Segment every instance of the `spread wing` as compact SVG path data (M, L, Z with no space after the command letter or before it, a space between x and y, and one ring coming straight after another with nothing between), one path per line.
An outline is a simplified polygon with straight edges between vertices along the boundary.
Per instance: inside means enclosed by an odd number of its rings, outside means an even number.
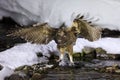
M55 29L50 27L47 23L45 23L37 26L26 28L22 28L8 35L9 36L15 36L20 37L28 41L29 42L41 44L46 44L50 42L54 37L55 32L54 34L55 30Z
M80 35L85 38L91 41L94 41L100 38L101 37L101 33L102 29L98 27L92 26L87 22L86 21L81 19L77 19L78 26L80 29Z
M88 23L82 20L81 21L81 35L87 39L91 41L93 41L99 39L101 36L101 28L89 25Z

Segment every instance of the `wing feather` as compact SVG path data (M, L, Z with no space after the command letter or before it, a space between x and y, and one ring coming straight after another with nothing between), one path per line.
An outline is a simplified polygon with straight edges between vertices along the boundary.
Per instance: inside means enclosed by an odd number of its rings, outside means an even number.
M38 25L33 27L25 28L20 29L8 35L11 36L15 36L20 37L28 41L33 43L46 44L50 42L54 37L55 32L54 34L55 30L55 29L50 27L47 23L43 23L45 24Z
M78 23L80 27L80 31L81 33L80 34L85 38L91 41L94 41L100 38L101 37L101 33L102 29L98 27L94 26L92 26L87 22L83 20L81 20L79 19Z

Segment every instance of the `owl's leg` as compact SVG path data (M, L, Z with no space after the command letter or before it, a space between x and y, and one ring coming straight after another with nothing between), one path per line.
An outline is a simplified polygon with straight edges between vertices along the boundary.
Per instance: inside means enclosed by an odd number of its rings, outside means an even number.
M69 63L70 66L74 66L73 55L72 57L73 51L73 45L71 45L66 48L68 48L68 52L70 61L70 65Z
M58 50L59 48L60 54L58 62L62 61L64 59L64 55L65 51L64 48L59 47Z

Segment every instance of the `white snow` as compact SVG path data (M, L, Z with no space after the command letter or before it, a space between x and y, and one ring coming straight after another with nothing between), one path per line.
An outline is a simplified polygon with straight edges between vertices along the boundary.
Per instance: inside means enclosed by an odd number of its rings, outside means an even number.
M81 52L85 45L86 46L96 48L100 47L101 48L107 51L107 53L118 54L120 54L120 38L111 38L107 37L109 38L102 38L96 41L92 42L89 41L85 39L77 39L76 44L73 49L74 49L74 52Z
M4 80L4 78L9 76L14 72L11 68L7 67L4 67L0 72L0 80Z
M0 72L0 80L4 80L5 77L9 77L10 75L14 74L14 70L8 67L4 67ZM45 67L41 67L40 70L43 70L47 68L48 70L48 68L52 68L53 66L54 65L50 65L46 64ZM22 72L18 74L21 76L26 76L22 73Z
M16 69L14 68L24 65L31 65L37 63L38 63L39 60L41 63L45 61L47 59L41 58L39 59L36 54L37 52L41 52L43 55L48 57L50 56L50 52L57 52L56 46L54 46L53 46L53 42L55 41L51 41L49 44L45 45L41 45L33 44L29 43L19 44L13 47L2 52L0 52L0 64L4 66L6 66L12 69ZM54 44L55 45L55 42Z
M32 24L38 22L40 23L47 22L53 27L57 27L56 28L60 27L60 25L64 23L68 26L70 26L72 22L76 15L81 14L81 16L84 15L86 20L93 21L93 25L94 24L103 28L106 28L120 30L120 19L119 15L120 11L120 0L34 0L36 1L30 0L1 0L0 3L0 18L2 18L4 16L8 16L12 17L15 21L22 25L27 25Z

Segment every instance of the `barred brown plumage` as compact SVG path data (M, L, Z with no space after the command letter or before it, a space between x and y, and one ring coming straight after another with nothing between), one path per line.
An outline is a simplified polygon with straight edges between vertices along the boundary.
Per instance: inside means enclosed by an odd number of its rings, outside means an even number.
M8 35L11 36L15 36L20 37L30 42L41 44L46 44L50 42L51 40L55 40L56 44L57 42L57 47L61 54L60 55L59 61L62 60L63 60L63 56L65 52L68 52L71 64L72 65L74 64L72 55L73 53L73 46L75 43L78 35L80 34L87 39L91 41L96 40L99 38L100 38L101 33L101 29L97 28L98 27L94 27L90 25L89 24L89 23L81 19L81 16L80 18L76 18L73 22L74 23L70 26L72 27L66 27L64 23L60 28L56 29L51 27L49 24L45 23L38 25L37 25L33 27L24 28L17 30L14 32Z
M102 29L98 27L94 26L88 25L88 23L82 20L78 20L77 22L79 25L81 29L81 33L80 34L85 38L91 41L94 41L100 38L101 36Z
M87 39L91 41L94 41L100 38L101 36L102 28L98 27L94 25L91 25L92 22L91 21L87 22L86 20L83 20L84 16L82 16L78 15L74 21L75 24L75 21L78 25L79 27L80 25L80 30L81 28L80 32L81 30L80 35Z
M26 28L22 28L18 30L17 30L14 32L8 35L9 36L15 36L20 37L28 41L29 42L41 44L45 44L49 43L49 41L53 40L53 37L56 30L55 29L50 27L47 23L45 23L32 27Z

